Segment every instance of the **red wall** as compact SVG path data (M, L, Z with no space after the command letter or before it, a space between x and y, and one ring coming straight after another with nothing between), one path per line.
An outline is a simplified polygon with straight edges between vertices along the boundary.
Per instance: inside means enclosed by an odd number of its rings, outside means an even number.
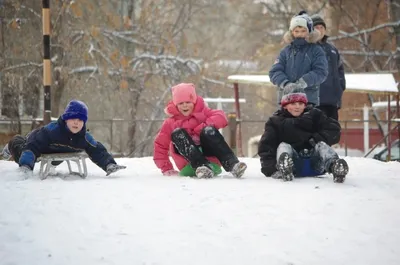
M345 147L345 143L346 143L348 148L353 149L358 149L362 151L364 150L364 132L362 128L351 128L347 129L347 133L344 128L342 128L341 137L341 139L339 143L341 147ZM382 134L380 133L379 129L370 129L369 132L369 148L371 148L383 138ZM393 131L391 135L391 139L392 141L399 138L398 132L397 131Z

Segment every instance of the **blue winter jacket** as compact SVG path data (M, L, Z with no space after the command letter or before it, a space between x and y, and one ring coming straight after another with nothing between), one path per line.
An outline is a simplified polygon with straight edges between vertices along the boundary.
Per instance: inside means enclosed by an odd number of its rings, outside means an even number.
M346 87L344 68L343 64L341 60L340 55L338 51L335 46L327 42L328 36L324 36L322 40L318 44L323 48L327 58L329 68L329 72L327 77L325 81L320 85L320 105L334 106L340 109L341 105L342 95Z
M269 75L270 79L273 84L278 86L278 104L282 98L283 88L285 84L290 82L294 83L301 78L306 82L307 86L305 90L309 103L313 103L315 105L319 105L319 86L326 78L328 74L328 63L324 51L319 45L315 44L319 33L313 31L307 40L302 38L297 39L293 39L290 32L285 34L286 41L291 43L281 50L279 56L270 70Z
M41 154L58 153L70 153L86 151L90 159L102 169L106 170L107 165L111 163L116 164L115 160L113 158L107 151L105 147L101 143L96 141L90 133L86 129L85 125L80 132L74 134L68 129L64 120L60 118L56 121L52 122L45 126L31 132L27 137L27 141L20 156L19 163L20 166L28 166L33 169L37 158L41 156Z

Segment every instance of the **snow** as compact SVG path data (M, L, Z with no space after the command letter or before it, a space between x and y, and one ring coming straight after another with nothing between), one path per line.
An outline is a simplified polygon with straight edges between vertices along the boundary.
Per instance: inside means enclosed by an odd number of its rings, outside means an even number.
M162 176L150 157L117 159L118 163L128 165L127 169L107 178L103 171L88 160L89 176L84 180L74 177L65 177L67 170L65 162L56 169L66 178L54 177L41 181L37 178L38 165L33 179L23 180L17 171L17 164L0 160L0 265L50 264L65 265L76 264L95 265L146 264L176 265L181 264L268 264L297 265L376 264L395 265L400 264L400 162L387 163L365 158L346 157L350 167L348 178L344 184L333 184L332 177L296 179L292 182L284 182L264 177L260 172L258 159L242 158L250 166L242 179L236 179L225 173L222 177L209 180Z
M398 85L395 80L393 74L379 73L374 74L368 73L352 73L350 74L345 74L346 84L346 91L349 92L374 93L389 93L398 94ZM258 83L271 84L270 79L268 75L232 75L227 77L229 82L248 83Z
M387 109L388 107L388 102L386 101L381 101L379 102L375 102L372 104L372 108L377 109ZM397 104L397 101L390 101L390 106L396 108Z

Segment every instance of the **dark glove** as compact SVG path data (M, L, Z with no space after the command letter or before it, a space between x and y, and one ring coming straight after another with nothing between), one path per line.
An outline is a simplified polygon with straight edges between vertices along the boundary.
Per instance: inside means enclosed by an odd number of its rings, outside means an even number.
M125 166L114 164L109 164L108 166L107 164L106 171L107 174L105 175L107 176L118 171L122 169L124 169L127 167Z
M315 147L316 143L315 139L311 137L309 140L310 145L313 147Z

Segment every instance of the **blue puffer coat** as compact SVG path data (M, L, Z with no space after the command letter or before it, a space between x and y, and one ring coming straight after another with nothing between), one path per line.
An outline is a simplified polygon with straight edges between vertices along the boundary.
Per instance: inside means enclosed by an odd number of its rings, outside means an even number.
M19 159L19 165L29 166L33 170L37 158L43 154L56 153L69 153L85 151L91 160L101 168L106 171L107 165L111 163L116 164L116 163L112 156L107 151L105 147L101 143L96 141L90 133L86 129L85 125L80 132L73 134L67 127L65 121L60 117L58 121L54 121L43 127L32 131L27 137L27 141Z
M315 44L317 42L319 32L313 30L306 39L302 38L297 39L293 39L292 34L288 31L284 37L285 42L290 44L283 48L271 69L269 73L270 80L273 84L278 86L278 104L282 98L283 88L284 84L290 82L294 83L302 77L308 86L304 89L310 104L319 105L319 85L325 80L328 75L328 64L324 50L319 45Z
M339 52L333 44L327 42L328 36L324 36L320 42L317 43L324 49L328 61L329 73L326 79L320 86L320 105L329 106L341 107L342 95L346 87L346 83L343 63L342 63Z

